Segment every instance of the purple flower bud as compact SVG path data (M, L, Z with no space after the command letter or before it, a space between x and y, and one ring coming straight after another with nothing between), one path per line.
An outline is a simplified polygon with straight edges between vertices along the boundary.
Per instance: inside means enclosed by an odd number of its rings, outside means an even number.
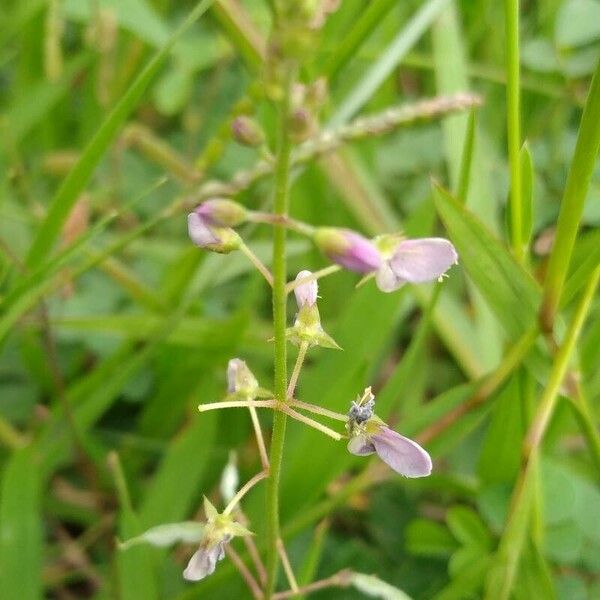
M239 236L230 228L215 227L208 224L205 219L196 212L188 213L188 233L190 238L194 244L201 248L220 253L229 253L239 247Z
M397 245L390 257L383 262L378 270L376 277L377 286L384 292L391 292L396 290L406 283L420 283L432 281L440 278L453 264L457 263L458 255L451 242L442 238L421 238L423 239L403 240Z
M316 280L312 280L299 285L294 290L294 291L298 307L300 309L305 306L312 306L316 304L318 291L318 284ZM296 282L312 275L311 271L305 270L299 272L296 278Z
M235 118L232 123L232 133L235 139L241 144L254 147L262 144L265 140L265 136L263 131L256 121L244 115L242 115Z
M205 223L209 225L223 227L235 227L243 223L247 220L248 212L242 205L232 200L221 198L214 198L206 201L199 205L195 210Z
M326 227L317 229L314 238L315 243L324 254L331 260L347 269L361 273L368 273L376 270L380 267L382 259L378 250L370 241L354 231L338 228L330 228Z

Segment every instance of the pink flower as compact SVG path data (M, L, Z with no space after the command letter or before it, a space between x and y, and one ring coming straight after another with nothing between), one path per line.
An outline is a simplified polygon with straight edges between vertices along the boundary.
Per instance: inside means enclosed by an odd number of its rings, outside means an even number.
M386 424L374 414L374 397L369 386L364 392L363 396L353 403L348 415L347 429L350 437L347 447L349 452L355 455L363 456L375 453L396 472L404 476L412 478L422 477L430 475L432 468L432 463L429 454L417 443L388 428Z
M458 255L451 242L442 238L420 238L422 239L403 240L398 243L388 257L384 259L377 271L376 282L379 289L384 292L391 292L397 290L405 283L420 283L432 281L440 278L452 265L457 263Z
M347 269L361 273L368 273L376 270L380 267L382 260L380 253L373 243L361 235L351 230L339 228L324 227L317 229L313 239L319 248L329 259Z

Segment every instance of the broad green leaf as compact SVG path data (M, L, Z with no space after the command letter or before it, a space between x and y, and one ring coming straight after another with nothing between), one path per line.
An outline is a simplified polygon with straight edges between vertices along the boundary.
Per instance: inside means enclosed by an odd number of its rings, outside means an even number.
M490 422L488 426L479 459L477 471L482 481L488 484L492 484L513 481L519 470L521 459L521 444L526 428L526 424L518 377L513 377L498 395L493 408Z
M466 506L456 505L447 510L446 521L450 530L457 540L466 545L473 545L478 547L482 551L488 551L492 549L493 545L493 540L489 531L477 513L472 509Z
M2 597L29 600L38 600L43 597L42 574L43 550L43 526L41 510L42 495L37 460L30 446L15 451L8 459L3 475L0 496L0 588Z
M433 597L434 600L462 600L473 596L477 596L477 592L481 589L491 562L491 557L484 555L480 555L477 559L470 564L468 569L463 570L444 589Z
M499 321L503 324L509 336L514 340L535 324L540 297L540 290L532 277L517 264L506 249L479 220L440 186L434 185L436 206L441 217L459 254L459 263L463 265Z
M437 522L426 519L419 518L411 521L406 530L406 541L407 549L413 554L423 556L428 556L449 557L451 553L458 548L458 544L447 528Z

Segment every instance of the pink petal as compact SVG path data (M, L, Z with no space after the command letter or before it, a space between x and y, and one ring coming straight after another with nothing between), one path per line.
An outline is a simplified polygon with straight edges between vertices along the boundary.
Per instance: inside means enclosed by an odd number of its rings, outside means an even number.
M350 439L347 445L348 451L352 454L360 456L364 456L372 454L375 452L375 446L371 442L366 436L358 435L360 436L355 436Z
M442 238L421 238L423 239L405 240L400 242L389 262L391 269L397 277L412 283L418 283L432 281L439 278L459 259L454 247L450 241Z
M407 477L422 477L430 475L432 467L431 459L428 453L414 441L409 439L386 427L381 427L378 433L370 436L372 442L379 457L395 471L400 474Z
M207 548L202 547L194 553L190 559L186 568L183 572L183 577L189 581L199 581L212 574L215 570L217 562L225 557L224 548L224 540Z
M206 247L210 245L218 243L219 239L215 236L201 216L194 212L188 214L188 233L190 238L194 244L200 247Z
M317 302L318 288L318 284L316 280L312 280L304 283L298 286L294 289L297 305L299 309L305 306L312 306ZM303 270L298 273L295 280L298 281L306 278L313 274L307 270Z
M393 271L388 262L384 262L377 271L376 276L376 286L382 291L388 293L396 290L406 283L406 280L399 277Z

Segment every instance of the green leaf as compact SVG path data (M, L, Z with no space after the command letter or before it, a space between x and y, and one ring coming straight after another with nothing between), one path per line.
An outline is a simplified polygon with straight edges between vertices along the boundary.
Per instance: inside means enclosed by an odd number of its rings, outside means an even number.
M30 446L15 451L6 464L3 476L0 497L0 589L3 597L24 600L38 600L43 597L42 578L42 555L43 533L41 509L41 490L37 462Z
M142 598L146 600L158 600L159 594L154 572L154 567L150 548L133 544L130 547L116 554L119 585L119 600L138 600ZM123 507L119 520L119 532L121 537L125 539L133 539L142 530L138 517L131 509Z
M392 42L366 72L337 110L331 120L331 124L339 125L345 123L365 105L387 78L394 70L405 55L422 36L448 2L448 0L428 0L419 10L402 30L400 30Z
M558 46L567 47L581 46L594 41L600 38L600 3L595 0L566 0L562 5L557 15L555 33L555 41Z
M161 65L176 41L210 6L213 0L201 0L191 12L184 22L155 55L119 100L114 108L97 130L75 166L66 177L53 199L47 214L29 251L26 262L29 268L34 268L42 262L51 250L73 206L90 179L95 169L105 153L110 143L115 139L123 124L140 100L145 90L158 71Z
M465 545L473 545L478 547L482 551L488 551L492 549L493 545L493 540L491 535L485 524L474 510L466 506L456 505L447 510L446 521L450 530L458 541L462 542Z
M195 415L193 424L171 443L146 493L139 511L140 519L144 526L185 518L193 509L192 503L197 494L212 454L211 449L215 442L215 431L216 415Z
M447 528L435 521L419 518L411 521L408 526L405 533L406 545L409 552L415 555L424 556L448 557L458 548L458 544Z
M523 404L520 397L520 389L518 377L513 377L499 394L495 402L490 422L484 439L477 470L483 483L492 484L513 481L519 470L521 458L521 445L525 429L525 416L523 412Z
M460 264L464 266L488 304L511 338L516 339L535 324L540 296L540 291L535 281L513 258L507 250L476 217L439 185L434 184L435 201L438 212L458 250Z

